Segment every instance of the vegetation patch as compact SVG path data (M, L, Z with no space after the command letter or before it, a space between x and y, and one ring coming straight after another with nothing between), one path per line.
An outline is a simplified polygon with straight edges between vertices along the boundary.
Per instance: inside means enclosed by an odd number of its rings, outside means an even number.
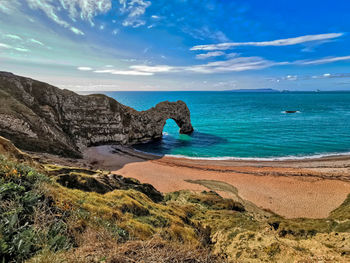
M239 202L223 198L213 191L204 191L200 193L185 191L169 193L160 199L154 200L155 189L130 178L125 178L103 171L48 165L41 169L39 165L35 165L40 172L32 167L32 163L24 164L10 161L2 157L0 163L0 262L23 262L27 260L31 263L50 262L141 262L178 262L277 262L321 259L325 261L345 262L350 259L350 248L347 242L350 238L349 198L326 219L286 219L274 214L264 217L267 213L257 211L257 207L248 210ZM109 191L100 191L98 187L106 187Z
M50 183L48 178L29 167L8 161L0 156L0 259L4 262L19 262L31 257L40 250L47 249L54 251L70 248L73 245L74 241L68 230L67 219L69 215L57 207L52 205L53 200L48 197L42 189L43 185Z

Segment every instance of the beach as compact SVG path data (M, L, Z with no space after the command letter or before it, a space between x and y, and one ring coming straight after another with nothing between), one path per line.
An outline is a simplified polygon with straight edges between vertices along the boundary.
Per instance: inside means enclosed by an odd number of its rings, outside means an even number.
M160 191L164 193L182 190L201 191L213 190L226 198L241 199L254 204L259 207L276 213L287 218L324 218L342 203L350 192L350 156L335 156L312 159L305 159L276 161L232 160L206 160L156 156L135 151L129 147L111 146L88 147L84 154L84 161L96 167L109 170L116 174L137 179L141 182L151 184Z

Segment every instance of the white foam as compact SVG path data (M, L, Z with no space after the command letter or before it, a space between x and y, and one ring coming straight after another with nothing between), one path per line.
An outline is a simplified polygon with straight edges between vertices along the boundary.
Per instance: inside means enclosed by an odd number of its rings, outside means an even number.
M252 161L276 161L297 160L318 159L328 157L346 156L350 155L350 152L336 153L331 153L319 154L300 156L291 155L282 157L268 157L264 158L252 157L232 157L228 156L222 157L197 157L181 155L177 155L165 154L166 155L151 153L134 149L136 151L141 153L148 154L161 157L162 156L176 158L180 158L198 160L231 160Z

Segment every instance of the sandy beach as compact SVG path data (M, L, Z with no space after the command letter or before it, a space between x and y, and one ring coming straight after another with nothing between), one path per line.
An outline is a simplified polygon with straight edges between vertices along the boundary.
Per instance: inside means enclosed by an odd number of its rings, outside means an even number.
M213 190L228 198L241 198L251 202L259 207L273 211L287 218L305 217L310 218L320 218L327 217L330 212L341 204L350 192L350 156L337 156L315 159L276 161L257 161L223 160L225 161L191 159L168 157L159 157L137 152L129 148L113 146L89 147L84 154L85 160L94 165L114 172L123 176L135 178L144 183L149 183L164 193L181 190L190 190L194 191Z

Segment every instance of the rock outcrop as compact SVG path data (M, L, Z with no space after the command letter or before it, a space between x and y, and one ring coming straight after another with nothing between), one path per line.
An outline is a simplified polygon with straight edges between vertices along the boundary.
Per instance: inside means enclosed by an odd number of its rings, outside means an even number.
M180 133L191 133L193 129L190 118L190 111L183 101L171 102L165 101L146 111L138 111L126 106L107 96L99 94L82 96L68 90L63 90L42 82L0 71L0 135L9 139L18 147L25 150L47 152L66 156L77 157L81 156L81 151L88 146L112 143L129 145L161 138L163 129L167 119L173 119L180 128Z
M46 172L50 175L55 177L57 182L66 187L73 189L77 189L88 192L95 192L100 194L104 194L113 191L117 189L122 190L127 190L132 189L143 193L150 198L153 202L159 202L163 201L163 195L151 185L145 183L141 183L137 180L132 178L128 178L118 175L104 172L85 169L66 167L54 166L49 168Z

